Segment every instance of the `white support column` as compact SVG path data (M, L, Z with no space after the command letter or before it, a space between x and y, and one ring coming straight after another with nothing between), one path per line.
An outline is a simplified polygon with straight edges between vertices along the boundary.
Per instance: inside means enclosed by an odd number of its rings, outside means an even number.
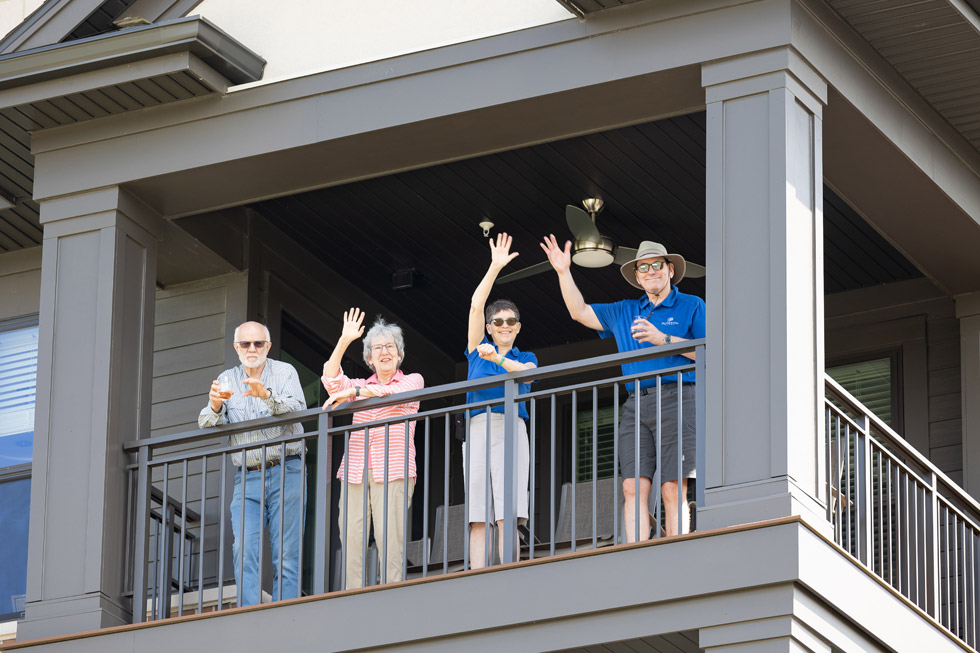
M702 78L707 100L707 294L708 318L707 390L706 505L698 511L698 528L711 528L800 514L820 528L829 528L825 515L825 466L823 450L822 404L824 391L821 110L827 98L825 82L793 49L784 47L703 65Z
M980 406L975 398L980 396L980 292L974 292L956 297L956 312L960 327L960 361L962 429L963 483L965 489L975 498L980 498Z
M161 227L159 216L121 188L111 188L49 200L41 203L41 219L44 229L36 419L31 500L26 617L17 630L20 640L91 630L130 622L130 615L124 598L128 483L123 442L149 434L152 369L152 342L157 243Z
M708 653L831 653L832 646L794 617L790 615L757 620L699 629L699 647Z

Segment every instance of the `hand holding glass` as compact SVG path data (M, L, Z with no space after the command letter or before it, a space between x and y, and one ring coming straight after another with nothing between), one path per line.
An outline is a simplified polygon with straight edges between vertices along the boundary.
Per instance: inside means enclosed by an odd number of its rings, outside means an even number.
M235 386L235 380L232 374L225 372L220 375L218 379L220 386L219 394L222 399L226 400L234 394Z
M642 320L646 320L646 317L642 315L635 315L631 327L631 335L636 339L639 332L643 329L643 325L640 323Z

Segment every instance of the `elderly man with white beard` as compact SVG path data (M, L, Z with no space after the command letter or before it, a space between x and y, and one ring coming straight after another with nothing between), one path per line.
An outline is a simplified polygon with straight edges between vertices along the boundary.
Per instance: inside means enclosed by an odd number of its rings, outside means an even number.
M234 540L233 546L235 575L241 606L261 603L260 541L263 525L268 529L274 578L273 599L294 598L300 596L300 546L303 530L304 469L301 457L304 443L296 441L283 445L266 445L263 460L261 445L269 441L302 433L299 423L234 434L230 439L231 445L259 445L245 451L244 463L240 452L232 453L232 462L237 468L230 514ZM272 342L267 327L257 322L245 322L235 329L234 347L242 364L222 373L231 377L231 394L215 379L211 385L208 405L201 411L198 421L201 428L283 414L305 409L306 404L297 372L291 364L267 358Z

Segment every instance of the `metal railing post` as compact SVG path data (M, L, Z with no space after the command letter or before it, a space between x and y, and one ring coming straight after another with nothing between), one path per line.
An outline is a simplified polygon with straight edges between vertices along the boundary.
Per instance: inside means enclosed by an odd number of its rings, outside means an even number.
M707 483L706 474L706 431L705 427L706 415L706 375L705 368L706 350L705 346L700 346L695 349L695 389L696 407L695 411L696 425L696 471L695 492L696 509L700 511L705 505L705 487Z
M516 548L517 534L518 461L518 455L519 449L516 440L518 430L516 420L518 419L517 406L515 402L517 386L513 379L507 379L504 385L504 415L505 419L504 434L504 455L505 465L503 547L501 558L502 563L514 562L518 560L519 552Z
M940 570L939 523L939 496L937 484L937 477L934 471L930 471L929 478L929 492L928 513L926 517L928 526L927 539L927 554L929 563L926 570L927 576L926 580L927 588L926 605L925 610L938 621L940 621L940 597L941 593L940 586L941 574Z
M156 619L168 618L170 614L170 600L171 592L173 515L169 499L169 463L163 463L163 484L161 506L161 536L156 548L159 553L159 557L155 560L159 589L159 602L156 608Z
M856 502L858 547L859 558L863 564L869 568L873 567L871 558L873 554L873 523L870 517L872 496L871 455L870 456L871 444L870 423L867 416L861 416L858 420L859 429L855 437L860 439L860 446L856 448L860 459L856 461L856 470L859 475L856 481L858 498Z
M318 417L317 446L315 524L314 565L314 593L323 595L330 586L330 562L332 558L329 523L331 494L331 438L328 434L328 430L332 425L332 419L329 412L323 412Z
M149 447L143 446L137 451L138 465L136 511L134 552L135 556L134 567L134 581L132 607L133 623L140 623L145 620L147 583L146 568L149 551L149 490L150 482L148 466L149 462Z
M172 585L174 544L173 540L175 529L175 509L169 504L169 497L165 494L164 499L165 503L162 510L163 518L163 526L162 531L163 535L161 580L160 584L161 592L161 599L158 608L158 619L169 618L171 614L171 599L173 591Z

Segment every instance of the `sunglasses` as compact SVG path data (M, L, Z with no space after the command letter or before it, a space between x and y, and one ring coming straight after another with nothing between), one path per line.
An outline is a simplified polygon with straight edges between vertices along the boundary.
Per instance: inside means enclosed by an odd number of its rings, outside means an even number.
M257 351L258 350L261 349L266 345L268 341L263 340L249 341L237 341L237 343L242 350L248 350L253 344Z
M514 317L507 318L492 318L488 324L492 324L497 327L504 325L505 323L509 326L513 326L518 323L518 319Z
M662 269L666 264L666 261L656 261L652 263L641 263L635 266L635 270L641 273L647 273L652 269L658 271Z

